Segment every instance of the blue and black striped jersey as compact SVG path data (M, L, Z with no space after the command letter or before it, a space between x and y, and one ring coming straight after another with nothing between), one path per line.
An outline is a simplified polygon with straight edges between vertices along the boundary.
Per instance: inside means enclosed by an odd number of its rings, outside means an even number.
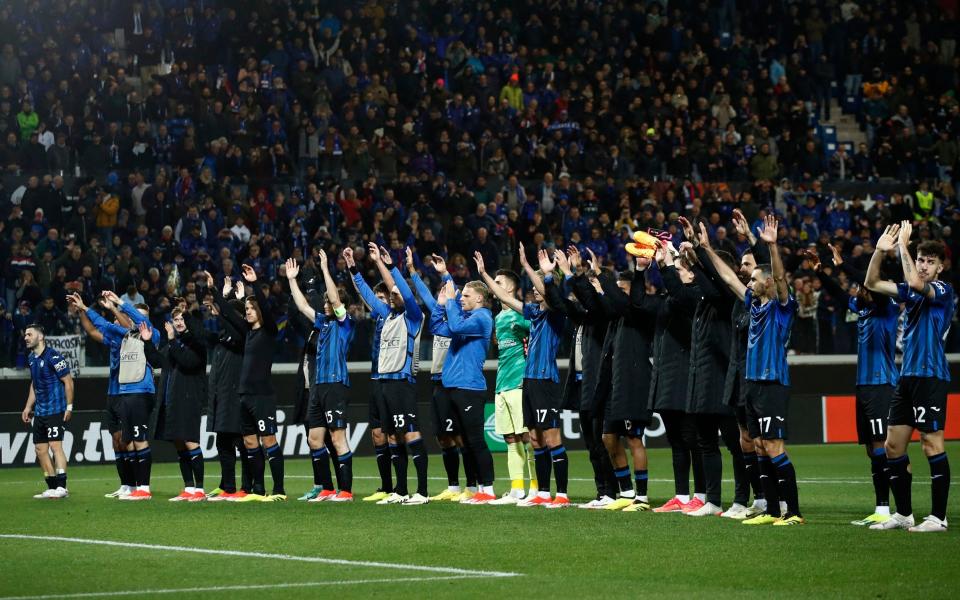
M950 375L944 345L954 310L954 292L950 285L941 281L934 281L929 284L935 296L931 299L912 289L905 283L898 284L899 298L906 305L906 319L903 336L903 353L901 376L928 377L950 382Z

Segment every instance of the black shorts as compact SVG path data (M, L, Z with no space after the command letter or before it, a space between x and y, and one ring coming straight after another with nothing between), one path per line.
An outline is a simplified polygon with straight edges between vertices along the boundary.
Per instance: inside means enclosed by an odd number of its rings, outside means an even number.
M385 400L383 396L381 381L375 379L371 381L371 395L369 399L369 411L368 418L370 429L382 429L384 423L388 420Z
M631 438L643 438L648 421L628 419L605 419L603 426L603 434L614 434Z
M312 386L309 393L309 404L307 414L307 429L324 428L345 429L347 424L347 405L349 388L341 383L320 383Z
M386 406L386 418L382 427L388 433L394 435L420 431L417 415L417 409L415 389L415 385L405 380L381 380L380 384L384 401ZM399 444L403 440L398 440Z
M524 426L530 429L546 430L560 427L560 417L562 401L561 392L559 384L548 379L530 379L524 378L523 383L522 408L523 408Z
M859 444L869 444L873 442L883 442L886 438L887 425L891 402L895 387L888 385L863 385L856 388L856 425Z
M451 391L443 386L439 381L435 381L431 401L432 415L434 431L437 436L452 436L460 434L457 426L455 410L451 396Z
M747 427L750 437L771 440L788 438L787 420L788 416L789 388L777 382L771 381L746 381L746 407Z
M136 393L134 394L124 394L117 397L118 406L121 424L121 439L124 443L135 442L144 442L148 440L149 421L153 406L154 399L153 394L145 393Z
M276 414L277 410L275 396L271 394L267 395L253 394L240 394L240 401L242 425L242 435L271 436L276 434L277 430Z
M106 413L106 425L108 430L111 435L115 433L120 432L122 427L121 423L120 406L119 396L113 395L108 395L107 398L105 411Z
M888 426L907 425L925 433L932 433L944 430L946 422L948 382L930 377L903 376L900 380L890 402Z
M57 414L41 416L34 416L32 430L32 438L34 444L63 441L65 432L64 413L57 413Z
M463 437L465 443L473 443L475 439L482 447L486 447L486 437L484 431L486 419L484 412L484 407L487 397L487 392L479 390L470 390L451 388L448 391L455 421L455 426Z

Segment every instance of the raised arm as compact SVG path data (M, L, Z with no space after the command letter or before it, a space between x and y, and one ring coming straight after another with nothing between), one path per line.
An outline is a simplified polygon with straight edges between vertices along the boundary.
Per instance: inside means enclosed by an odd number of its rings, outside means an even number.
M488 286L493 293L504 306L521 314L523 313L523 305L521 301L501 287L496 282L486 271L483 259L479 252L476 252L474 258L476 262L478 272L483 280ZM525 258L521 258L522 262L526 262ZM521 257L523 257L523 253L521 249ZM433 257L435 262L437 257Z
M100 341L106 343L111 339L119 339L126 335L128 330L116 324L108 322L96 311L91 307L87 307L83 302L79 294L74 293L68 297L68 302L76 306L100 335Z
M471 311L470 315L466 315L456 298L448 298L445 305L448 326L452 334L466 337L483 338L489 338L492 328L492 321L487 310L482 310Z
M568 282L572 284L575 276L574 272L575 266L571 264L569 258L563 251L558 249L554 254L555 263L564 277L564 282L553 281L545 282L546 297L548 305L552 306L564 312L576 322L581 322L586 316L587 312L580 303L571 301L563 292L563 285Z
M292 298L297 308L301 314L313 323L316 318L316 312L309 304L306 298L300 289L297 281L297 277L299 273L299 266L295 260L291 258L285 262L285 273L288 280Z
M916 266L909 250L909 245L912 232L912 225L910 221L903 221L901 225L898 241L899 252L904 276L904 280L911 289L932 300L936 298L937 293L929 283L923 281L916 269Z
M393 263L388 251L382 250L372 242L368 244L368 254L373 261L381 277L388 290L392 290L397 284L389 267Z
M875 250L870 260L865 278L865 286L871 291L897 298L899 294L898 288L895 282L881 279L880 271L884 254L896 247L901 226L895 224L886 227L884 233L877 241Z
M140 324L145 322L149 324L149 319L140 313L138 309L128 302L122 300L113 292L108 290L102 292L103 298L117 306L118 310L130 319L135 327L139 327Z
M348 267L352 274L352 279L355 287L360 297L369 308L374 317L386 317L389 313L389 306L384 302L377 298L372 290L358 270L355 263L352 249L348 247L344 249L342 254Z
M650 318L656 318L660 308L662 301L659 296L648 294L646 290L646 285L645 272L650 263L650 259L640 257L636 257L636 265L631 286L630 299L631 308Z
M770 260L772 275L774 279L777 293L778 300L782 304L786 304L789 298L789 290L787 284L784 268L777 243L778 231L778 222L774 216L768 215L764 220L764 226L760 234L760 239L765 242L770 253Z
M742 301L744 299L747 288L740 280L736 273L714 252L712 248L703 248L705 254L718 276L733 294Z
M209 288L223 320L231 326L238 332L244 333L248 331L249 327L245 320L237 312L227 299L232 290L232 280L228 277L224 277L224 283L222 292L215 287L213 277L209 272L205 272Z
M254 296L260 309L261 321L261 327L272 335L276 335L278 331L277 324L269 310L266 299L259 285L257 285L257 274L251 265L243 265L243 276L253 291Z
M104 336L100 331L93 323L87 314L85 305L83 304L82 299L78 293L74 293L66 296L67 304L75 310L79 316L81 326L88 337L99 343L104 343Z
M610 318L616 318L627 313L631 306L630 300L630 296L620 289L614 277L608 273L598 277L603 294L599 299L601 306Z
M437 302L429 288L419 275L416 270L414 262L412 249L408 245L405 249L406 266L415 292L426 308L432 314L437 310Z
M549 253L542 249L538 251L538 260L540 271L543 275L542 278L534 271L528 271L528 274L535 288L545 300L549 307L549 303L546 299L546 293L544 280L552 277L555 264L550 258ZM526 270L529 265L524 268Z

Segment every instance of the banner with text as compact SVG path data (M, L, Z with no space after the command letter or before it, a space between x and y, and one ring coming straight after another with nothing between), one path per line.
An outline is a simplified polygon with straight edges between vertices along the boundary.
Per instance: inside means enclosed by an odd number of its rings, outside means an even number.
M79 377L82 366L84 367L85 355L82 340L84 339L79 335L69 335L65 336L45 336L45 344L60 353L68 363L73 377Z

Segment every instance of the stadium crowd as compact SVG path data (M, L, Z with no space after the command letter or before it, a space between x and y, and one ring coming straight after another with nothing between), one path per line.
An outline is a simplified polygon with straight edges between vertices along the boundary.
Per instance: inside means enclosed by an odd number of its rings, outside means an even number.
M36 321L50 334L79 332L79 316L65 302L71 290L92 302L103 289L148 306L160 331L178 297L207 317L212 299L200 270L237 280L243 264L254 267L280 329L277 359L296 360L309 326L298 319L282 272L285 258L303 259L302 280L318 280L317 249L336 259L338 283L350 286L340 250L351 246L361 266L367 240L381 244L401 265L405 246L415 247L415 264L430 254L445 256L457 286L475 277L474 251L490 266L518 269L516 248L523 243L532 262L540 248L589 248L609 267L628 269L624 246L635 230L660 229L683 242L678 216L705 222L714 246L737 256L751 244L730 222L736 208L756 227L772 212L781 220L779 243L800 308L790 346L795 353L854 353L857 321L843 296L865 270L886 224L912 219L921 240L942 239L951 258L960 247L957 184L960 73L955 2L773 2L718 0L659 2L421 2L13 0L0 6L0 256L2 287L0 366L25 366L23 330ZM826 149L819 123L830 119L832 96L857 117L867 140L853 151ZM352 358L369 358L372 328L361 303L349 306L360 327ZM87 359L105 365L105 350L90 346ZM812 250L826 267L819 276L806 252ZM958 279L948 260L944 281ZM662 285L654 268L647 286ZM890 274L900 266L891 253Z

